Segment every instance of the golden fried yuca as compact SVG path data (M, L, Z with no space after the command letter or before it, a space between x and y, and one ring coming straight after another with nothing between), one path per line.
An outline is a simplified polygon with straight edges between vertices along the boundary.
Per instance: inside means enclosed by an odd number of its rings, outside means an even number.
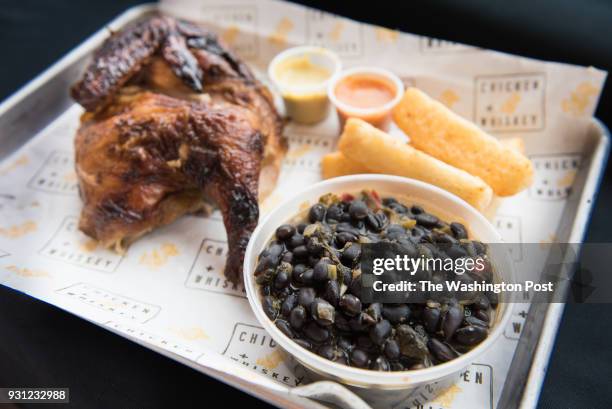
M373 172L403 176L420 180L437 186L457 195L481 211L488 206L492 198L492 190L483 180L468 173L447 164L412 147L382 131L362 120L355 118L350 118L346 123L338 145L339 149L347 158L360 164Z
M321 164L322 170L322 177L325 179L347 175L367 173L374 173L363 165L346 157L342 152L336 151L323 156ZM524 142L522 138L518 137L513 137L499 141L504 145L512 148L522 153L525 152Z
M530 160L515 149L505 146L496 139L480 129L474 124L457 115L442 104L415 88L409 88L393 111L393 117L398 126L409 136L411 145L451 165L455 166L483 179L498 196L507 196L515 194L529 186L533 177L533 168Z
M321 163L322 169L322 175L324 179L354 174L367 173L373 173L364 166L357 162L349 159L339 151L330 153L324 156Z

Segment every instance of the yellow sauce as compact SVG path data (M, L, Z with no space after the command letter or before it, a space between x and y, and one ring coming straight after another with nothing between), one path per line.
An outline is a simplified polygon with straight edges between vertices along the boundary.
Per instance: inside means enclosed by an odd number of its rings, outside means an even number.
M322 84L331 76L331 72L325 68L312 63L310 58L306 55L293 57L279 63L275 71L277 81L284 86L289 87L310 87Z
M274 71L275 79L280 86L288 116L298 123L311 124L321 121L327 116L329 109L329 103L324 84L333 74L326 68L313 63L307 54L288 58L278 64Z

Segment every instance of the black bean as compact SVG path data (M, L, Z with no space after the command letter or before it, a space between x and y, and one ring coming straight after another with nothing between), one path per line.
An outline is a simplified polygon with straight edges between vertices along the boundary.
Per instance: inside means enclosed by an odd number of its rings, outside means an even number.
M316 295L315 290L311 287L304 287L299 289L298 296L298 304L306 308L308 308L312 303L315 299Z
M335 228L336 233L350 233L356 236L358 236L360 233L359 229L354 226L350 223L346 222L341 222L343 223L338 223Z
M384 347L384 353L387 358L391 360L395 360L399 358L400 354L400 348L399 344L396 340L392 339L390 339L385 342Z
M488 312L485 310L479 310L475 313L474 317L480 320L488 323L490 321L490 317Z
M372 317L374 321L380 321L380 320L382 316L382 311L383 305L380 303L371 303L366 310L366 313Z
M394 325L395 325L407 322L409 320L411 311L408 305L404 304L398 305L384 305L382 311L382 316Z
M428 342L427 346L436 359L437 359L441 362L446 362L454 359L457 355L448 345L437 339L431 338Z
M350 329L356 332L363 332L368 330L372 326L376 324L376 321L373 320L371 316L361 311L356 317L352 318L349 322Z
M358 239L357 235L355 235L349 232L341 232L336 234L335 241L336 239L336 244L339 248L343 248L344 247L346 243L353 242L357 241Z
M322 282L329 279L328 265L330 264L331 260L325 258L321 258L315 265L313 269L313 279L317 282Z
M294 257L298 258L299 259L303 259L307 258L309 253L305 245L301 245L299 246L294 248L293 251Z
M313 277L314 273L312 269L302 265L304 267L297 270L297 266L295 267L292 275L296 283L303 285L311 285L314 281Z
M361 312L361 303L360 299L355 296L351 294L345 294L340 298L339 305L340 309L345 313L350 316L355 316Z
M491 291L489 291L485 293L485 294L489 300L490 303L492 307L496 308L497 306L499 301L498 296L497 294Z
M382 212L375 213L369 213L366 219L366 223L371 230L375 232L379 232L383 230L388 223L389 222L387 216Z
M368 208L364 201L359 200L355 200L351 202L348 210L351 217L356 220L362 220L366 218L368 214Z
M408 208L405 206L399 203L395 203L388 206L392 209L397 213L401 214L405 214L408 212Z
M337 340L337 346L341 349L345 351L349 351L353 348L353 344L352 343L348 338L344 337L339 337Z
M351 281L349 287L349 292L357 297L360 297L361 295L362 290L361 281L360 277L354 277Z
M468 238L467 230L463 224L456 222L451 222L450 225L451 232L452 232L454 237L459 240Z
M279 240L283 240L283 241L287 240L293 236L296 232L296 230L294 226L287 224L286 224L279 226L276 230L276 236Z
M455 339L461 344L469 346L473 346L483 341L487 336L488 332L486 328L481 326L474 325L470 325L465 327L458 329L455 334Z
M356 243L351 243L343 250L342 255L342 261L351 267L355 262L361 255L361 248L360 244Z
M266 296L265 298L264 296L262 303L263 309L268 318L272 320L275 320L278 314L278 310L273 298L270 296Z
M344 211L342 209L339 205L336 204L331 206L327 209L327 212L325 217L328 223L336 223L342 221L342 216L344 215Z
M388 361L384 356L381 355L371 362L370 369L374 370L383 371L389 371L390 369L390 365Z
M312 349L312 345L309 341L302 339L294 339L295 344L296 343L302 347L308 350L310 350Z
M311 223L313 223L321 221L324 219L326 210L325 206L319 203L317 203L310 208L309 213L309 219Z
M485 245L481 242L477 241L472 241L472 245L473 245L476 251L477 255L485 255L487 250Z
M328 301L332 305L337 308L340 296L340 288L337 280L328 280L325 284L324 295L324 299Z
M440 319L441 313L440 309L436 307L430 307L428 306L423 310L422 317L424 323L424 327L428 333L432 334L436 332L438 328Z
M392 329L391 323L386 320L382 320L376 324L371 328L369 332L370 338L376 345L383 345L384 341L388 338L391 333Z
M390 365L390 370L393 371L404 371L405 369L405 367L399 362L391 362Z
M282 260L283 262L292 263L293 259L293 253L290 251L286 251L283 255L281 260Z
M483 295L478 296L474 303L472 307L478 310L485 310L485 311L489 309L491 305L489 299L485 296L487 295L481 294Z
M289 315L289 320L290 324L293 328L297 330L301 329L305 321L306 321L307 315L306 309L301 304L292 309Z
M270 268L274 268L279 265L281 255L284 248L282 244L275 243L270 246L264 254L260 258L257 266L255 272L257 274L262 272Z
M317 352L318 354L326 359L330 360L334 360L336 353L335 348L331 345L324 345L319 348Z
M420 206L416 205L413 205L411 208L411 212L416 215L419 214L424 213L424 209Z
M281 314L286 317L290 314L291 310L296 306L297 302L297 294L293 293L289 295L288 295L282 303L281 306Z
M358 348L356 348L351 352L350 357L350 362L355 366L361 368L365 368L368 364L369 359L368 354L364 351Z
M392 197L385 197L387 198L383 198L382 201L383 205L388 206L394 203L398 203L397 199L396 199Z
M315 237L310 237L306 244L307 249L310 254L316 256L321 255L324 249L324 247L319 238Z
M309 322L311 323L306 324L304 328L304 334L309 338L315 342L320 343L325 342L329 338L330 334L329 330L318 325L314 322Z
M302 235L307 225L306 223L301 223L296 226L297 232L298 233Z
M340 330L340 331L349 332L351 329L348 319L342 314L336 314L335 319L334 326Z
M423 226L428 228L432 228L438 225L439 219L435 216L431 214L427 213L420 213L415 215L415 219L417 223Z
M275 323L276 327L284 334L288 337L290 338L294 338L294 335L289 323L286 321L279 319L275 321Z
M442 319L442 323L441 325L442 331L446 340L450 340L453 336L455 332L459 327L464 317L463 310L459 304L451 304L448 308Z
M458 244L452 244L452 245L445 247L444 250L448 257L452 259L456 259L463 258L468 256L468 252L465 249L465 248Z
M297 247L302 246L305 242L304 236L302 234L296 233L289 238L287 242L287 245L291 248L295 249Z
M482 326L480 327L488 328L489 326L488 322L485 321L478 318L474 316L469 316L464 318L464 323L467 325Z
M313 318L319 325L324 326L329 326L334 323L335 315L335 308L329 303L325 300L320 298L316 298L310 305L310 311Z
M278 290L285 288L289 283L290 282L290 278L289 274L285 271L281 271L277 273L277 274L274 281L274 287Z

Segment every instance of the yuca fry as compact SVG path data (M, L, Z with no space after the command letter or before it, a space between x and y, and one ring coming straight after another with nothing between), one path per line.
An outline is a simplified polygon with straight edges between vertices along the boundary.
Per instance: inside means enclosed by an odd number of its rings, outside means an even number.
M322 175L324 179L355 174L374 173L356 161L349 160L342 152L337 151L324 155L321 162L322 170ZM522 153L525 151L523 138L517 137L513 137L499 141L504 145L517 150Z
M533 168L529 159L514 149L506 146L480 129L474 124L454 113L442 104L415 88L409 88L393 111L393 117L398 126L409 136L411 145L420 150L483 179L498 196L509 196L515 194L529 186L533 177Z
M487 208L492 198L492 190L484 181L462 170L453 167L420 151L376 128L362 120L355 118L351 118L346 123L338 145L341 152L349 159L358 162L366 168L376 173L391 174L417 179L437 186L457 195L481 211Z
M324 179L354 174L371 173L366 167L357 162L348 159L345 155L338 151L338 152L329 153L322 158L321 167L322 165L322 175Z

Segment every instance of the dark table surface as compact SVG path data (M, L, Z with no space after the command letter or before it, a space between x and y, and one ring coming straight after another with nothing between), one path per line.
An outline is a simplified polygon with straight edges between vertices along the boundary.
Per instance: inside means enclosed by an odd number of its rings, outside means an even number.
M71 406L88 408L131 407L147 408L170 407L197 407L223 406L266 407L263 403L199 373L46 304L0 286L0 386L67 386L71 388ZM603 0L574 1L560 0L493 2L483 0L398 2L378 0L374 8L372 2L338 2L308 1L304 3L356 19L406 31L542 59L594 66L609 70L612 66L612 2ZM122 11L140 2L129 1L91 0L86 2L66 1L0 0L0 40L1 52L0 99L4 99ZM610 408L612 397L610 364L612 360L612 305L567 305L541 395L539 408ZM612 173L607 169L586 239L591 242L611 242L612 225L609 210L612 203ZM612 126L612 88L608 82L596 115ZM582 260L594 274L605 274L610 260Z

